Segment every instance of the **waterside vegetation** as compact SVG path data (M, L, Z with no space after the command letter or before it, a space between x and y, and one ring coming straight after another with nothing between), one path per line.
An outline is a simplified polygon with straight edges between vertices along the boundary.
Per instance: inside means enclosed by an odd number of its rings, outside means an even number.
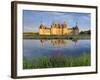
M63 67L70 67L85 66L90 66L91 64L91 59L90 54L86 53L83 53L82 55L75 57L77 56L62 56L64 55L60 56L52 56L50 57L46 56L42 56L38 58L34 58L30 60L25 58L24 56L23 61L23 69L31 69L44 68L48 68Z
M26 39L72 39L70 40L75 39L90 39L91 37L91 31L89 30L87 31L81 31L79 34L75 35L39 35L39 33L37 32L24 32L23 34L23 38Z

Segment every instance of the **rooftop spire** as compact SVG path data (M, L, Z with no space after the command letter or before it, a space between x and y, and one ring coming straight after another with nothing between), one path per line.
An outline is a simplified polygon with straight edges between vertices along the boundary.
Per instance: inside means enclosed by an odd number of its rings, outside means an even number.
M78 29L78 22L76 22L76 24L74 28L77 29Z
M78 25L78 22L76 22L76 25Z
M76 26L74 27L78 27L78 22L76 22Z
M66 21L64 21L64 24L66 24Z

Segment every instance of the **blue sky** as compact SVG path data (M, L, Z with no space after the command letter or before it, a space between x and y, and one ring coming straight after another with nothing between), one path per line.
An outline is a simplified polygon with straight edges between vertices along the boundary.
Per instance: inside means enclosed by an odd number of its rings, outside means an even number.
M47 11L37 11L27 10L23 10L23 31L26 32L33 32L31 31L36 32L38 32L39 25L42 23L47 26L49 26L54 22L58 23L62 23L66 22L67 24L70 28L75 26L76 24L77 23L78 23L79 29L82 30L89 30L91 27L91 14L89 13L83 13L69 12L61 12Z

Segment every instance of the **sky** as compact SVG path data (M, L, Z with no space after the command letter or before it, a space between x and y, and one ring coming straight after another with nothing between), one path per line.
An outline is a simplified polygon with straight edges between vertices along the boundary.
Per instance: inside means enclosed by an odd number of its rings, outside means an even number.
M69 27L70 28L75 26L76 24L76 22L78 26L80 30L80 31L89 30L91 27L91 14L89 13L81 13L77 12L79 13L75 12L63 12L49 11L41 11L27 10L23 10L23 31L26 32L37 32L39 31L39 27L41 23L47 26L48 28L53 22L58 23L62 23L66 22L66 23Z

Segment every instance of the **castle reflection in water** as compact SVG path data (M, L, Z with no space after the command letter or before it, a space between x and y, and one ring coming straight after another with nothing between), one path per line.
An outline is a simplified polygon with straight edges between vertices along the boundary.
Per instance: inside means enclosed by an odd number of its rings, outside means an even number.
M50 39L52 40L41 39L40 42L43 47L47 41L48 42L52 45L56 47L61 46L66 46L67 42L67 40L65 39ZM76 47L76 43L79 41L77 40L71 40L74 44Z

